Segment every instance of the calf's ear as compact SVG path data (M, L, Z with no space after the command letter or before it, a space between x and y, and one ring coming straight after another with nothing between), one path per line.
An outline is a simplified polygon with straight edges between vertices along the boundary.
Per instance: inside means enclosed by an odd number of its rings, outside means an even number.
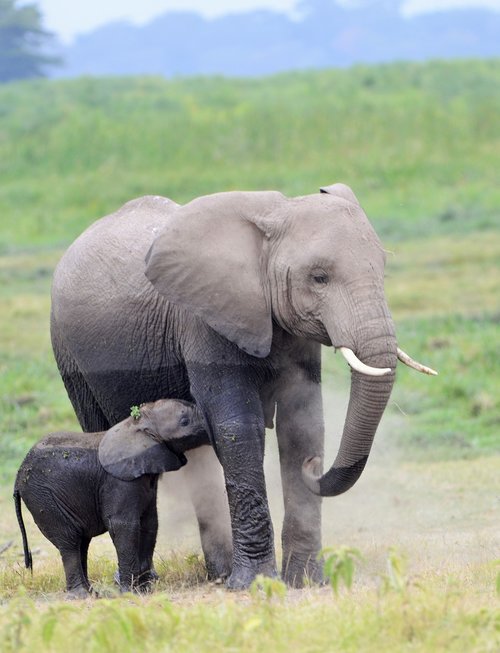
M106 432L99 446L98 453L99 460L104 469L113 476L122 480L132 480L146 474L157 474L169 471L174 471L186 464L187 460L182 453L177 454L172 451L162 442L155 439L144 429L139 420L130 417L114 426Z

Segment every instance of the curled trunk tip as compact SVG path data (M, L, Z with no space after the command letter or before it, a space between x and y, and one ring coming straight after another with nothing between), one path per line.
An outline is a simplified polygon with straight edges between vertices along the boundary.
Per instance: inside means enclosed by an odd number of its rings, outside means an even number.
M302 477L305 484L314 494L319 495L321 494L319 481L322 474L322 459L318 456L314 456L305 459L302 466Z
M302 466L302 477L305 484L314 494L325 497L328 496L336 496L345 492L351 488L359 478L365 466L368 459L368 455L360 457L356 462L350 465L342 466L335 466L335 464L324 474L322 474L322 459L318 456L305 459Z

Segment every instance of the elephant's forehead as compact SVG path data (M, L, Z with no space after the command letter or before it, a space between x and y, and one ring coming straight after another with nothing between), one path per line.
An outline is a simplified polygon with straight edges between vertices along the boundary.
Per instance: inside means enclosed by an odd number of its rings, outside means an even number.
M174 399L161 399L154 402L144 404L144 407L150 408L159 414L166 415L176 415L185 413L192 409L192 405L185 401Z
M372 255L376 258L378 252L383 260L383 249L376 233L364 214L360 209L351 211L344 206L340 206L337 211L327 210L314 211L302 209L291 214L286 228L283 234L283 243L303 256L313 255L327 259L336 258L343 254L349 256Z
M193 410L189 407L173 401L165 400L161 400L163 403L155 403L152 407L152 415L158 422L160 424L165 427L170 426L175 426L181 416L189 414Z

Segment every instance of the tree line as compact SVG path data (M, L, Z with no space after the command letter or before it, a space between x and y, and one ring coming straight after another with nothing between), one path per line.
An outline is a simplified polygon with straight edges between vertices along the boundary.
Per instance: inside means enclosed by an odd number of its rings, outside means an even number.
M45 76L48 68L61 63L60 58L50 54L49 48L54 37L52 33L43 28L42 15L36 4L21 4L16 0L0 0L0 84L15 80L41 77Z

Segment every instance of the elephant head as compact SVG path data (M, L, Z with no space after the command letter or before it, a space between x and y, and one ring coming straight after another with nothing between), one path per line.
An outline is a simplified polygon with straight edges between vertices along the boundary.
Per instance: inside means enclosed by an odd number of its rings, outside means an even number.
M138 416L132 416L115 425L105 433L100 443L98 453L100 463L108 473L123 480L131 480L146 474L159 474L163 472L177 470L187 462L182 452L208 442L204 420L194 404L180 400L162 399L155 402L141 405Z
M270 353L273 320L292 335L314 340L343 351L352 367L350 399L339 451L332 468L323 476L316 476L321 460L313 457L304 462L303 478L313 492L326 496L342 493L355 483L364 468L376 430L392 390L399 351L394 327L384 294L385 251L351 189L341 183L321 189L323 193L290 199L277 192L228 192L198 198L176 211L148 253L146 274L157 290L173 302L185 307L250 355L263 358Z

